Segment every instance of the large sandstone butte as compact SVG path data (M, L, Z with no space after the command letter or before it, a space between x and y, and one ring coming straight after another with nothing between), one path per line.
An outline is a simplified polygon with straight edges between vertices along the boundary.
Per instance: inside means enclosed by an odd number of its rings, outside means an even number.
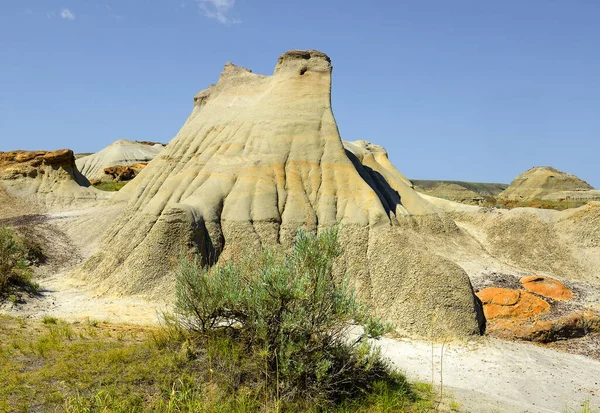
M587 191L595 189L591 185L574 175L559 171L551 167L535 167L519 175L509 186L509 187L498 196L500 199L513 200L526 200L541 199L558 192L571 191Z
M207 265L266 243L290 244L301 227L314 231L341 223L343 254L336 265L336 271L348 274L362 297L402 331L424 335L467 335L480 333L483 327L482 308L474 294L467 274L457 265L432 253L405 234L417 228L441 232L458 230L453 221L417 194L410 183L389 161L385 149L363 141L342 143L331 107L331 61L326 55L317 51L290 51L280 57L272 76L255 75L249 70L228 63L216 84L195 95L193 112L178 134L156 158L116 196L116 201L128 200L128 208L107 232L102 248L79 269L79 275L95 281L107 291L120 294L136 294L171 299L175 283L172 270L181 251L198 251Z
M149 162L163 150L164 146L158 143L152 143L138 142L122 139L112 143L102 150L96 153L77 159L76 164L80 171L84 175L91 181L95 181L110 180L109 174L105 174L105 169L120 166L127 166Z

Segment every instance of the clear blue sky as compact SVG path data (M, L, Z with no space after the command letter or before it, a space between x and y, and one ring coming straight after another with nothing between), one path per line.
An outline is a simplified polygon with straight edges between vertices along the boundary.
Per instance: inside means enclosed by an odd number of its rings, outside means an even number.
M78 152L97 151L118 138L167 141L175 135L191 111L193 95L215 81L227 60L260 73L271 74L278 56L290 48L317 49L329 54L334 64L333 109L344 140L364 139L385 146L397 168L411 178L509 182L519 173L535 165L550 165L577 175L600 188L600 0L387 0L383 1L327 0L282 1L238 0L0 0L0 150L71 148Z

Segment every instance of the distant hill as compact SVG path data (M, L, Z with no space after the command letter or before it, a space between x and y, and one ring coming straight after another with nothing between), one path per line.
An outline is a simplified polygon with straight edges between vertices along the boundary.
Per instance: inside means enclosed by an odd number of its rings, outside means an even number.
M543 199L546 197L559 192L588 191L595 190L592 186L578 177L572 174L560 171L554 168L547 166L541 166L532 168L516 177L507 189L498 198L505 200L524 200ZM558 200L563 196L558 196Z
M498 183L485 183L456 181L434 180L411 180L416 190L425 194L462 203L478 204L485 200L486 197L495 197L506 189L509 185Z

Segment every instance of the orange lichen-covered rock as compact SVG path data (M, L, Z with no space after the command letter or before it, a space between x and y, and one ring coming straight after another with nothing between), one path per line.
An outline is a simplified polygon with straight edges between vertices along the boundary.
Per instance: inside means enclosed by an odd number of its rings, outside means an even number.
M582 337L590 333L600 331L600 314L594 311L587 310L583 311L578 311L556 319L550 320L537 320L532 322L520 319L498 319L488 326L488 333L504 339L517 339L545 343L551 342L563 339Z
M550 305L542 299L524 290L512 290L503 288L489 287L477 293L484 306L484 313L487 319L504 318L529 318L549 311Z
M118 165L104 168L104 174L103 178L98 181L116 181L114 182L128 181L132 179L143 169L147 166L147 163L136 163L138 164L126 165Z
M558 281L549 278L538 276L529 276L520 279L520 281L524 288L534 293L551 299L567 301L573 299L573 292Z

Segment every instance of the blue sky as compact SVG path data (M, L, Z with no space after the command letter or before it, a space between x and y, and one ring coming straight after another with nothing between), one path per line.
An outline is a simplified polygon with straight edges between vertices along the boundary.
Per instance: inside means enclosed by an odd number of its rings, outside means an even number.
M334 63L333 108L343 139L364 139L385 146L397 168L410 178L508 182L524 170L537 165L550 165L577 175L600 188L600 0L420 0L406 1L308 0L298 1L214 0L0 0L0 150L71 148L78 152L97 151L118 138L168 142L175 135L191 111L193 95L215 81L227 60L260 73L271 74L278 56L289 49L317 49L329 54Z

